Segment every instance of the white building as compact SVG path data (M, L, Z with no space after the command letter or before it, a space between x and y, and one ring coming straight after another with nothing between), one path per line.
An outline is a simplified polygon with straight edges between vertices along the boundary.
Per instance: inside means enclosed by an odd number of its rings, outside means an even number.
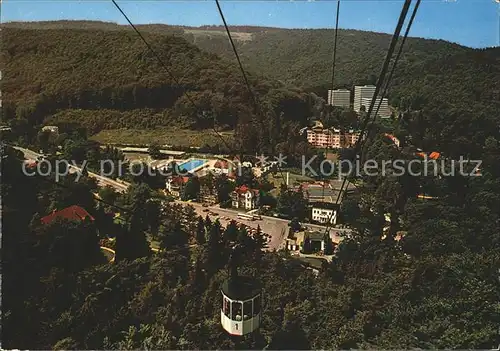
M175 176L167 178L166 183L166 188L167 192L173 196L179 197L181 196L185 186L189 180L189 177Z
M382 118L387 118L391 116L391 111L390 111L387 98L382 98L382 102L381 99L377 98L374 105L373 112L371 113L375 113L375 112L381 100L381 102L380 108L378 112L378 116ZM362 107L363 105L366 107L366 111L368 111L372 99L364 98L362 100Z
M366 98L368 99L372 99L374 95L376 88L375 86L371 85L366 85L364 86L355 86L354 93L354 100L353 107L354 111L359 112L361 108L362 104L362 99Z
M232 201L232 208L243 208L247 210L251 210L257 208L259 201L259 191L255 189L251 189L244 185L238 188L233 191L231 195Z
M44 126L42 129L42 131L47 131L51 133L58 134L59 132L59 130L57 126Z
M325 206L313 206L311 210L312 216L312 220L323 224L327 223L329 220L330 224L335 225L337 220L337 210L336 210L332 208L325 208Z
M229 175L231 168L231 166L228 161L222 160L218 160L213 166L211 170L212 170L214 174L218 175L222 174Z
M330 105L345 108L349 108L350 106L350 99L351 93L349 90L343 89L338 89L336 90L328 90L328 105Z

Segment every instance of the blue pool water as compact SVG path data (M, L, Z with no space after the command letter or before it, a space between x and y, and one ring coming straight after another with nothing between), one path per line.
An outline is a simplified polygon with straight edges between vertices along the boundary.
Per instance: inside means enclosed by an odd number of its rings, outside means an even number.
M207 162L205 160L193 159L191 160L178 165L180 169L185 169L188 171L190 171L198 167L199 167L205 163Z

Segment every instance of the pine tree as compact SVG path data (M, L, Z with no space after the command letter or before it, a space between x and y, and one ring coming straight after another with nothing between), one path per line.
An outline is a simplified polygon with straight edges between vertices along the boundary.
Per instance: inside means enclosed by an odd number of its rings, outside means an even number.
M307 254L311 252L311 242L310 238L308 234L306 234L304 240L303 244L302 253Z
M219 268L222 262L221 262L223 250L223 246L221 232L220 224L216 221L211 227L208 236L207 247L208 253L207 251L208 259L208 266L215 269Z
M267 242L267 235L262 232L260 225L258 225L257 230L252 236L252 237L255 247L256 252L258 253L262 252L262 250L267 248L268 247Z
M226 244L232 242L236 241L238 237L238 228L235 221L231 221L224 232L224 233L223 237Z
M195 262L195 263L192 275L192 284L196 292L197 291L201 291L204 285L205 281L205 274L202 267L202 263L200 258L198 257Z
M198 220L196 232L196 240L199 245L204 245L206 242L206 234L205 223L202 217L200 216L199 215Z
M163 232L161 236L160 247L163 250L167 249L180 248L186 247L188 244L188 236L186 232L182 228L181 224L178 220L172 227L168 228Z
M211 220L209 216L207 215L205 219L205 227L208 233L211 230L212 226L213 225Z
M332 255L334 250L333 243L331 239L329 234L325 233L323 238L324 244L324 254L327 255Z
M143 231L134 231L132 226L128 229L120 225L116 225L115 263L125 259L128 260L134 260L141 257L148 257L151 253L150 248L145 235Z

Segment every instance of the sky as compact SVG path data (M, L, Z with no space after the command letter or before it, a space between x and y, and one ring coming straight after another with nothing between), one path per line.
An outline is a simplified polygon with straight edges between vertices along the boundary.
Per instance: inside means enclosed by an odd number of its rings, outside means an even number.
M494 0L423 0L409 36L446 40L475 48L500 46L500 4ZM228 25L250 25L289 28L334 28L335 20L336 0L260 0L219 0ZM126 24L125 20L110 0L51 0L1 0L1 22L16 21L74 20L94 20ZM117 2L134 24L158 23L193 26L222 24L216 5L214 0L118 0ZM393 33L403 4L403 0L342 0L340 6L339 27L388 33Z

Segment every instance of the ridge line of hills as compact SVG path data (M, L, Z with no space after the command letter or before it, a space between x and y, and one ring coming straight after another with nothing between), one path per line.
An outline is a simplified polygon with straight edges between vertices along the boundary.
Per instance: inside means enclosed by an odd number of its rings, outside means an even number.
M231 129L247 126L252 118L248 95L226 36L203 33L181 33L180 29L163 25L149 25L146 34L154 46L171 65L174 75L182 78L182 86L177 86L164 72L134 32L125 30L115 31L100 28L96 31L67 27L81 22L55 21L48 24L59 27L47 31L25 30L32 28L48 28L45 23L4 24L2 57L6 65L3 83L4 119L29 119L35 126L47 120L77 121L90 128L90 134L108 129L138 127L144 129L175 125L200 129L212 127L213 119L193 110L183 93L189 91L204 110L214 112L222 128ZM481 146L486 137L497 129L500 100L500 48L477 50L442 41L412 38L408 40L389 91L389 104L402 110L410 103L414 110L427 110L425 121L421 128L433 143L431 147L443 150L452 145L448 130ZM252 84L269 114L257 129L280 128L287 124L291 130L325 114L325 99L331 75L331 47L332 30L285 30L254 32L250 40L241 40L236 44L245 69L251 73ZM339 32L336 86L349 88L358 85L375 83L390 39L390 35L347 30ZM478 123L487 131L477 140L473 140L472 133Z
M116 22L104 21L66 20L56 20L54 21L37 21L21 22L17 21L3 22L0 26L30 29L57 29L62 27L69 28L76 26L81 26L73 29L93 29L110 30L114 29L125 30L133 29L127 24L121 24ZM211 32L224 32L225 36L225 29L223 25L202 25L198 26L178 25L159 23L136 23L135 26L142 29L154 31L162 28L167 30L197 30ZM292 31L334 31L334 29L326 27L324 28L290 28L247 25L231 25L230 30L235 33L246 32L251 34L265 32ZM488 48L474 48L442 39L438 39L408 36L409 40L414 39L419 39L431 41L450 43L463 48L480 51ZM348 28L339 28L339 32L343 31L352 32L363 32L384 35L390 38L392 34L383 32L370 31ZM241 40L238 36L235 40Z

